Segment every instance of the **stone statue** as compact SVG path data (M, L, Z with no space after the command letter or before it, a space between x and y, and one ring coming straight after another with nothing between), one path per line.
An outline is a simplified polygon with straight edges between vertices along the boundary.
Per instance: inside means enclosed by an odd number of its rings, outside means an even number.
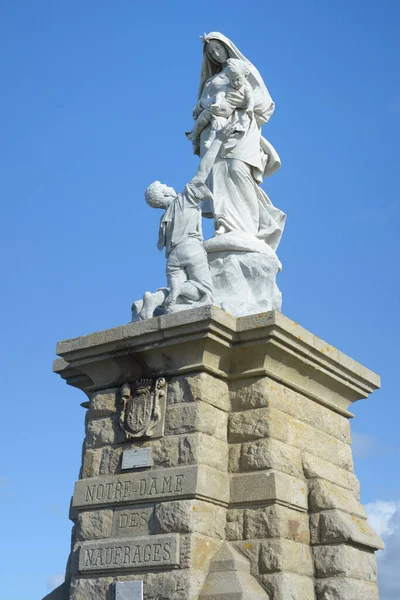
M265 176L273 175L280 166L279 156L271 144L261 136L260 127L267 123L274 110L275 106L258 71L236 47L230 40L221 34L215 32L203 36L204 54L200 81L198 101L193 111L196 119L215 97L229 85L229 59L238 59L246 64L248 69L247 83L252 87L254 119L244 108L235 110L241 114L241 128L234 130L222 145L211 169L207 184L213 195L213 202L209 204L205 211L214 217L216 231L238 231L247 233L267 243L275 251L281 238L286 216L278 209L274 207L266 194L259 186ZM206 142L208 142L211 125L207 125L194 142L196 153L203 157L207 150ZM243 103L243 93L233 90L229 94L232 102ZM230 119L237 119L234 113Z
M202 201L213 200L211 194L205 183L196 176L186 185L183 194L177 194L175 190L157 181L153 182L147 189L145 193L145 198L149 206L166 210L160 221L159 239L157 247L160 251L165 248L167 261L166 272L168 284L168 288L163 288L154 293L146 292L142 301L133 305L133 317L137 314L140 319L144 319L152 317L156 308L162 308L166 312L172 312L199 305L212 303L213 297L213 289L207 255L203 246L203 242L200 205Z
M234 316L258 313L281 308L281 294L276 284L276 276L282 267L275 253L283 231L286 215L273 205L260 185L264 177L272 175L280 166L280 159L274 148L261 134L261 126L267 123L274 110L274 104L259 72L228 38L216 32L203 36L203 57L198 100L193 111L194 123L192 131L186 134L193 144L194 152L201 157L196 175L187 185L183 194L177 194L173 189L156 182L149 186L144 196L151 207L166 209L161 221L158 248L166 248L168 287L159 288L155 293L146 292L141 300L132 304L132 320L145 319L162 314L213 302ZM203 242L200 214L214 220L215 236Z

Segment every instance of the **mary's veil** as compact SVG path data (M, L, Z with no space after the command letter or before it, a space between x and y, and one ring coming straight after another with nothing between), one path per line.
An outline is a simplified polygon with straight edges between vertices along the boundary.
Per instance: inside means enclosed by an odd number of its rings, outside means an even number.
M258 98L258 102L267 106L273 106L273 101L263 80L260 74L256 68L238 49L229 38L218 32L212 32L202 37L204 43L203 56L203 60L200 79L199 92L199 98L201 97L205 81L212 76L221 71L222 67L211 60L206 51L206 47L208 42L213 39L217 40L223 43L229 54L229 58L235 58L244 61L247 65L250 71L248 80L252 86L257 92Z

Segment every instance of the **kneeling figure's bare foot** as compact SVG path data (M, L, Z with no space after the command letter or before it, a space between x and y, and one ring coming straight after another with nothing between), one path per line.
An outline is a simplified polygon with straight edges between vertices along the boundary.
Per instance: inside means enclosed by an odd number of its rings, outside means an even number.
M140 319L143 320L153 317L154 311L158 306L156 298L156 294L152 294L151 292L145 292L143 296L143 305L142 309L140 313Z

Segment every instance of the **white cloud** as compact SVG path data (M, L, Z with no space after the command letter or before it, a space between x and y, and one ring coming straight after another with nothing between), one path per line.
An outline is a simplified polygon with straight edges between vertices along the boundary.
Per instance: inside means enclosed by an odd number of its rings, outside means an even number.
M385 544L385 550L377 552L378 568L378 582L380 594L380 600L399 600L400 594L400 502L388 502L378 501L378 502L367 504L366 509L370 523L381 536Z
M59 586L63 583L65 578L63 574L55 574L57 575L52 575L46 578L46 585L49 589L51 591L53 590Z
M367 514L369 523L380 536L391 533L391 520L394 515L400 508L400 502L382 501L379 501L367 504L365 507Z

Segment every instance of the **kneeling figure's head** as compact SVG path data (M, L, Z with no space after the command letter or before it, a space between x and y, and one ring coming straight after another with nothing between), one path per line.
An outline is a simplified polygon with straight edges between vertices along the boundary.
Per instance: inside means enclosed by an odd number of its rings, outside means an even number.
M151 207L156 208L167 208L173 200L177 195L176 191L172 188L158 181L155 181L146 189L145 194L145 200Z

